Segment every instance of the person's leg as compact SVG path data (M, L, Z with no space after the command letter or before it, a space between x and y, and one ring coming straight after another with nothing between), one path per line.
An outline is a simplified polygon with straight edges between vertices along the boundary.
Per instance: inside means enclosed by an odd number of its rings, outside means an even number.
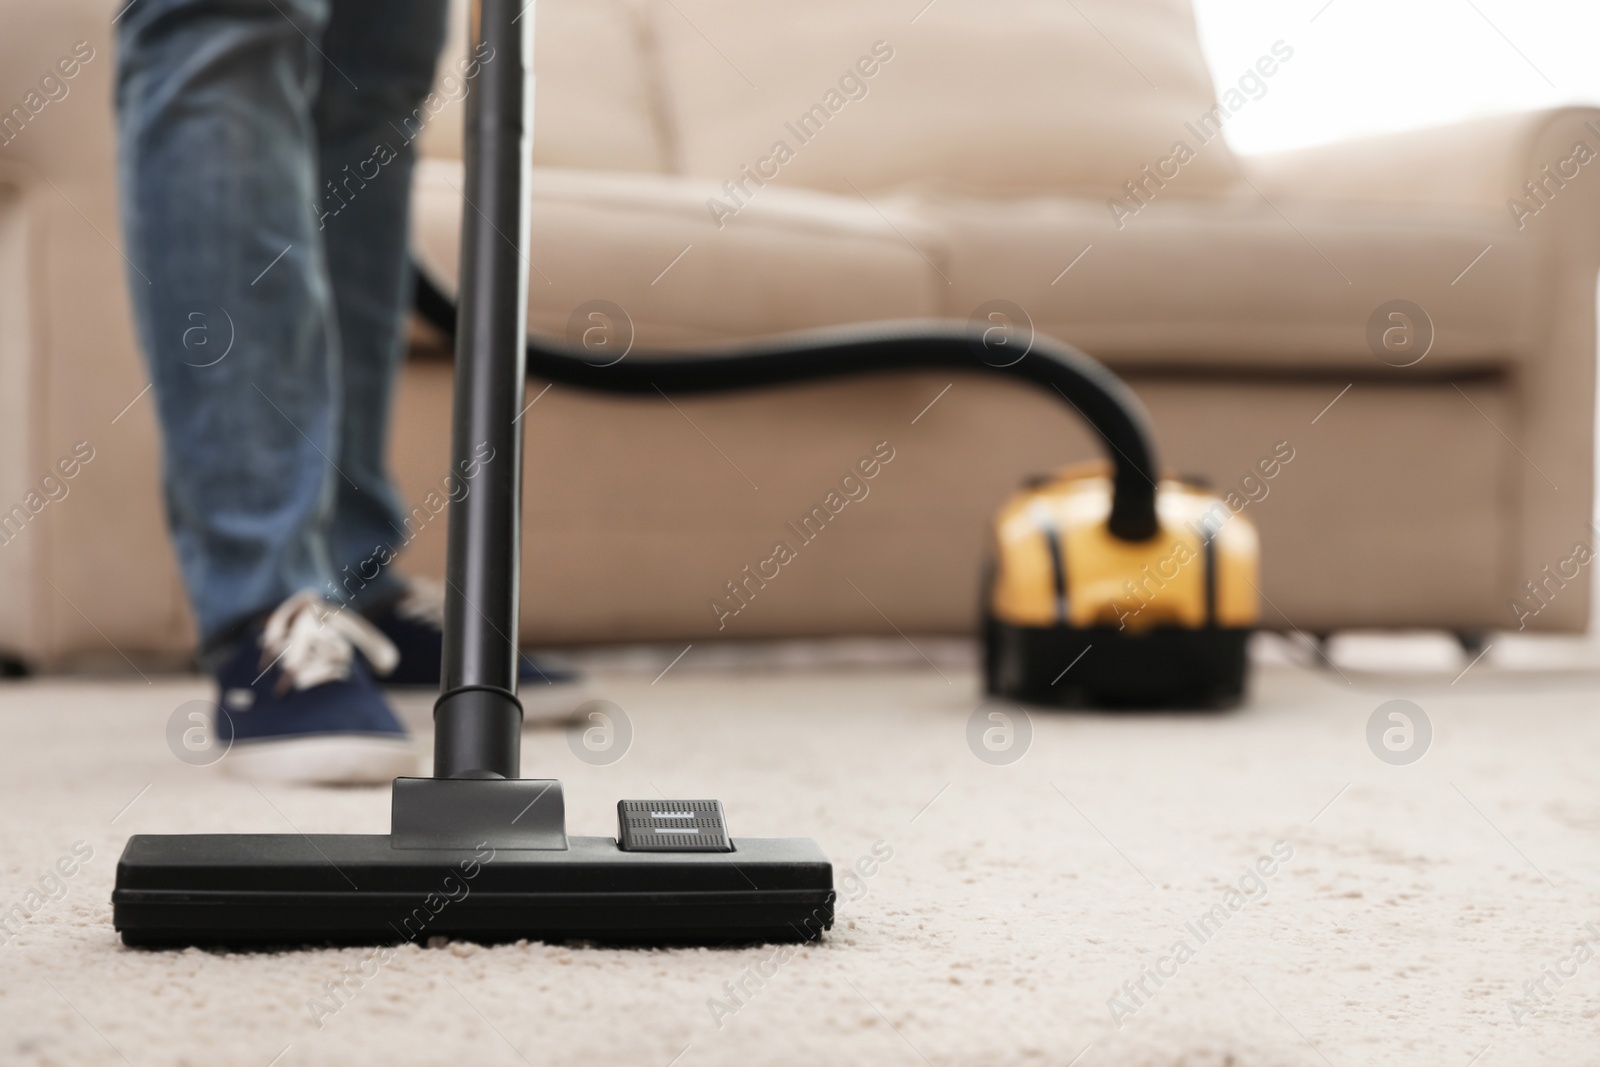
M405 315L412 290L408 262L409 205L415 148L445 31L448 0L336 0L324 35L321 85L313 110L319 156L319 177L314 214L325 249L341 342L343 407L330 543L336 599L370 611L398 599L406 587L386 566L414 530L387 475L385 456L395 374L403 357Z
M203 644L214 659L244 627L302 588L326 586L332 571L326 548L333 503L341 388L332 296L312 204L317 194L312 110L321 64L314 44L328 19L328 0L139 0L118 21L118 109L122 210L137 330L150 370L164 441L163 480L171 530Z
M327 549L338 470L342 380L338 332L323 246L312 211L317 179L313 110L321 64L317 45L328 20L328 0L139 0L119 20L118 114L122 211L131 267L129 281L140 341L150 369L163 439L163 481L174 541L202 638L203 661L219 683L216 735L231 737L224 768L257 779L332 783L379 782L415 769L415 752L371 676L394 667L395 647L357 613L335 610L323 600L333 575Z

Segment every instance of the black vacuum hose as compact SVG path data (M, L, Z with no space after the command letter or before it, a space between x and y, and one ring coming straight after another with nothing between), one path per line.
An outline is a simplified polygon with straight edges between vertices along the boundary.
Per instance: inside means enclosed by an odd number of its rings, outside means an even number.
M1068 345L1041 336L1034 339L1025 356L1003 366L988 362L978 333L944 321L902 321L815 330L737 346L719 346L707 355L656 354L604 364L590 362L585 350L544 335L528 340L526 365L529 376L596 391L627 394L720 392L856 374L937 368L992 371L1054 389L1088 421L1106 443L1113 468L1113 501L1108 525L1112 534L1125 541L1143 541L1157 534L1155 449L1142 405L1122 381L1101 364ZM426 322L453 338L456 330L456 304L420 266L416 266L415 310Z

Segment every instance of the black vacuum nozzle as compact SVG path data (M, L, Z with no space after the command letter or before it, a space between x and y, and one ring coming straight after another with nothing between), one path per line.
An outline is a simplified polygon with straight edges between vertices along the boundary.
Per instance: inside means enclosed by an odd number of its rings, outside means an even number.
M424 943L437 936L485 942L582 939L619 943L713 944L815 940L833 925L832 865L810 839L733 839L730 852L623 852L612 838L570 837L564 850L499 849L489 846L418 850L395 848L387 835L262 835L134 835L118 863L112 918L125 943L142 947Z

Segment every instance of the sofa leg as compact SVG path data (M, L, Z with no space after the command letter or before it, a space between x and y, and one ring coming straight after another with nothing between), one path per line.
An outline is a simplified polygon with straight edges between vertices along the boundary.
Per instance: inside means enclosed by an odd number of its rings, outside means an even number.
M1477 659L1485 650L1487 646L1487 634L1482 631L1458 631L1454 635L1463 653L1469 661Z
M1309 634L1312 657L1312 665L1318 669L1329 670L1334 669L1330 654L1330 646L1331 634L1324 632Z

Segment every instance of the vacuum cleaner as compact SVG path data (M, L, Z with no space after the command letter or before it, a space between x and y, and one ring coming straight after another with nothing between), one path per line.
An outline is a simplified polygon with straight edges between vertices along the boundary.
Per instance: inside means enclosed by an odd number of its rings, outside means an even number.
M981 332L940 322L890 323L815 331L691 356L666 353L598 365L581 350L526 333L531 24L516 0L478 0L473 42L489 41L498 55L466 102L465 194L459 305L422 275L417 309L457 344L451 452L459 463L485 442L509 460L482 468L486 486L450 507L442 691L436 704L434 777L395 779L389 835L134 835L119 861L112 900L114 925L129 946L392 943L438 936L490 942L523 939L690 943L817 940L833 923L832 867L814 840L731 837L722 804L708 799L621 800L615 837L568 837L560 781L520 778L521 707L516 696L522 439L519 411L527 375L612 394L712 393L848 375L934 368L999 372L1050 389L1086 419L1106 446L1107 462L1035 481L1001 510L984 595L986 689L998 697L1065 705L1207 707L1235 702L1243 692L1246 636L1256 620L1254 589L1258 550L1253 528L1200 486L1160 477L1147 418L1133 393L1109 370L1067 345L1037 337L1022 358L998 360Z
M549 381L611 394L704 394L887 371L930 369L999 373L1042 386L1089 422L1105 447L1106 460L1031 480L996 516L982 600L985 690L995 697L1045 705L1112 709L1223 708L1240 703L1246 682L1248 637L1258 623L1259 540L1252 524L1197 480L1161 477L1148 418L1131 389L1104 366L1068 345L1037 336L1020 359L1002 350L981 329L940 322L892 322L809 331L689 357L662 353L604 362L543 337L527 342L526 372ZM424 269L415 266L418 283L415 307L421 317L449 336L456 332L456 305Z
M490 942L527 939L692 943L815 940L833 925L832 866L814 840L732 837L722 804L709 798L621 800L615 837L568 836L561 782L520 777L521 708L516 694L522 439L519 414L525 379L531 30L534 18L520 19L524 0L478 0L474 44L487 39L497 52L466 104L465 194L474 207L463 221L462 293L453 418L453 459L463 461L485 441L507 460L482 467L483 487L450 507L441 695L436 704L434 777L395 779L388 835L133 835L119 860L112 899L114 926L128 945L395 944L440 936Z

